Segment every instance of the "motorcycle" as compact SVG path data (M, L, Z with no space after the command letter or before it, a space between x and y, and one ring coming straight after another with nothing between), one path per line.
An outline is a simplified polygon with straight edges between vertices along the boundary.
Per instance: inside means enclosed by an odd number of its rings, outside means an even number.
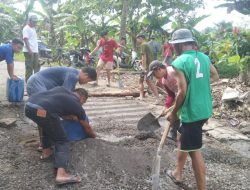
M51 56L52 51L46 44L39 40L38 41L38 45L39 61L40 65L44 65L46 62L49 66L52 61L52 54Z
M142 69L140 65L141 65L141 60L138 59L136 51L132 50L131 53L131 61L128 62L130 63L126 63L126 55L122 54L123 55L116 53L115 52L114 58L114 62L113 67L114 69L117 68L117 64L119 64L119 67L122 68L132 68L136 71L141 71Z
M79 67L90 67L94 66L95 61L94 57L91 57L90 54L90 50L87 48L80 48L80 51L79 52L74 50L70 52L70 61L72 66Z

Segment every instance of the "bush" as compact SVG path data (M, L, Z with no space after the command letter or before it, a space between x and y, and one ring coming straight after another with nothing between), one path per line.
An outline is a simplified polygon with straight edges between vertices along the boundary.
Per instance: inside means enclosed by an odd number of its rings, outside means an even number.
M228 63L222 62L224 63L217 64L215 65L218 71L219 77L222 78L231 78L238 77L239 73L240 73L240 69L239 65L232 63Z
M14 54L14 61L17 61L24 62L25 58L24 59L24 54L22 52L18 54Z

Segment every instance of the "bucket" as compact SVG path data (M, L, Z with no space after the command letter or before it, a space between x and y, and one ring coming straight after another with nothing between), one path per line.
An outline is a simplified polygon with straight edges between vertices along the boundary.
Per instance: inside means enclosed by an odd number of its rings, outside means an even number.
M68 138L69 141L76 141L85 139L89 137L82 127L79 121L74 121L65 119L61 121ZM88 117L87 120L88 122Z
M19 102L23 101L24 91L24 79L20 78L18 80L14 80L9 78L7 80L6 91L6 95L9 102Z

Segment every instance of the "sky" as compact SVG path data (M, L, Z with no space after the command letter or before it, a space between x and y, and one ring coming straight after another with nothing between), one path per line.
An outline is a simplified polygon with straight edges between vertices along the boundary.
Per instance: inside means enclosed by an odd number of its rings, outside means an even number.
M207 18L206 18L196 25L195 29L199 30L197 31L201 31L203 30L208 26L212 27L213 26L217 23L224 21L227 22L232 22L234 27L235 26L249 28L250 30L250 16L248 15L244 15L234 10L229 14L227 13L227 9L225 8L213 8L215 7L225 2L226 1L220 0L204 0L204 9L202 8L196 10L198 16L205 15L211 15Z

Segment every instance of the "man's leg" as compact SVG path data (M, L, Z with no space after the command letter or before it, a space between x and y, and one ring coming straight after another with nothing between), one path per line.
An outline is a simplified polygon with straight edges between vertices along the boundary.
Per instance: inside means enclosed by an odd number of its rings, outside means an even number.
M32 64L33 59L33 55L31 55L27 52L24 52L25 60L25 82L26 80L26 83L29 78L33 73L33 62Z
M106 70L107 74L108 86L112 85L111 84L110 82L111 78L111 70L109 69Z
M205 164L202 155L200 151L191 151L193 152L189 152L189 156L190 155L192 160L192 164L196 180L198 190L205 190L206 188L206 180L205 176L206 174Z
M148 79L147 78L146 82L149 87L152 91L155 97L159 99L160 98L159 95L158 90L156 86L153 82L152 80Z
M111 78L111 72L113 69L113 62L106 62L105 68L107 73L108 85L109 87L111 83L110 84Z
M44 126L43 130L48 136L55 144L55 168L57 168L57 171L56 182L59 183L76 182L80 182L81 180L79 176L73 176L67 173L66 170L69 158L69 149L68 140L60 121L60 117L56 118L52 117L48 125Z
M33 65L34 73L36 73L40 71L40 65L38 57L38 53L34 53L33 61Z
M144 94L144 86L143 81L144 83L145 74L141 74L139 80L139 85L140 97L138 98L143 99L145 97Z
M185 165L188 154L187 152L180 151L181 145L180 140L181 136L178 132L177 139L177 145L178 149L177 156L177 162L176 169L174 170L172 174L175 178L178 181L182 181L182 172Z
M104 66L105 63L104 63L100 58L96 67L97 76L96 80L96 84L98 84L98 80L100 75L100 72Z

